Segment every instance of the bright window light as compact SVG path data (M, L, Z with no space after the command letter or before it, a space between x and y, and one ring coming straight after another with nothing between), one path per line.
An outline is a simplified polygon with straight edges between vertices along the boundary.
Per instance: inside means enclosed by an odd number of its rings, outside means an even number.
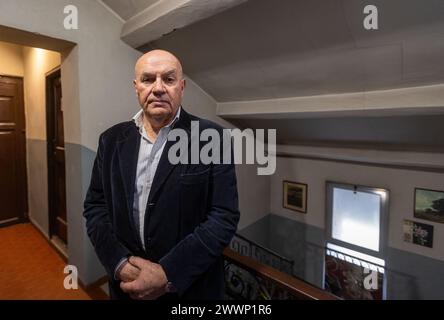
M335 239L375 251L379 251L380 225L380 209L383 195L379 194L349 190L340 188L333 188L332 237Z

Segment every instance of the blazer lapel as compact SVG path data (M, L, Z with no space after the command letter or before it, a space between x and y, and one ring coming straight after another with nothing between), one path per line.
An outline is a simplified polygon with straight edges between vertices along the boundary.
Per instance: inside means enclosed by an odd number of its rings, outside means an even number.
M135 124L132 124L124 133L123 139L117 142L117 153L118 153L121 176L124 183L125 195L128 210L129 218L134 228L136 225L133 215L133 205L135 184L137 165L140 142L141 137Z
M170 162L168 158L168 154L169 150L176 141L167 141L162 153L156 172L154 178L150 192L148 202L151 203L157 193L165 182L168 177L175 166ZM188 137L190 137L190 130L191 124L189 115L185 111L182 107L179 119L173 127L172 129L180 128L187 131ZM187 144L189 145L190 140Z

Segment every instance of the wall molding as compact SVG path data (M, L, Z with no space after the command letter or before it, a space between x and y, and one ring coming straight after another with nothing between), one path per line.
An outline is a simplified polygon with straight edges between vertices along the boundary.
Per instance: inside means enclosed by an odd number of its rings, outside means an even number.
M278 145L276 155L279 158L294 158L345 163L349 164L369 166L418 171L434 172L439 173L444 173L444 153L430 153L408 152L401 152L374 150L365 150L338 148L306 147L308 146L292 146Z
M300 118L319 118L339 116L384 116L430 114L444 113L444 84L384 90L322 95L307 96L247 101L237 101L218 103L217 110L218 115L225 118L244 118L277 119Z

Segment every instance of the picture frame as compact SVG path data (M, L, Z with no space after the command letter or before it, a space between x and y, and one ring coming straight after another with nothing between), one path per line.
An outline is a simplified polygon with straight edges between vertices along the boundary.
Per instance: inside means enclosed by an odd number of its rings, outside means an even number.
M414 216L415 218L427 220L440 223L444 223L444 191L435 190L419 188L415 188L414 195Z
M413 243L422 246L426 247L433 248L433 241L434 227L431 225L425 224L410 220L404 219L403 230L403 237L405 242Z
M307 200L308 184L284 180L283 183L283 207L294 211L303 213L307 213Z

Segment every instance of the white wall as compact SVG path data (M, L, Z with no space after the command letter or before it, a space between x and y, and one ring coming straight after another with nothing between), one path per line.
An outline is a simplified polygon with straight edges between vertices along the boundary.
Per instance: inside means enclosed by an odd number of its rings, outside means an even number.
M49 236L48 200L47 169L46 128L46 74L61 64L61 58L60 53L37 48L23 47L24 69L24 93L26 124L27 152L27 168L29 218L45 235Z
M139 53L120 41L121 21L96 1L72 0L20 0L1 0L0 20L2 25L73 42L77 44L73 49L62 53L62 88L63 92L65 141L67 149L66 154L68 228L68 251L70 263L78 267L80 279L87 285L103 275L103 270L97 260L86 233L84 220L82 216L84 195L89 182L91 163L82 161L82 153L86 149L95 150L99 134L114 123L125 120L137 110L132 87L133 67ZM65 17L64 7L68 5L74 5L78 8L79 18L79 30L65 30L63 23Z
M270 200L269 196L270 192L270 180L269 176L257 176L257 165L236 165L236 170L239 198L239 208L241 213L241 217L239 222L238 229L241 229L251 224L269 214ZM195 83L188 77L184 97L183 105L186 110L200 117L206 118L219 124L225 128L234 128L233 125L216 115L217 107L216 101L204 91Z
M131 80L133 75L133 64L139 53L120 41L120 32L123 23L96 1L70 0L41 0L37 1L29 0L2 0L0 19L3 25L73 42L78 45L77 50L65 53L62 68L62 74L64 66L78 68L80 100L76 101L67 101L67 109L80 109L82 130L67 128L65 140L68 142L82 144L93 150L97 146L97 135L119 119L124 119L135 110L138 106L129 104L133 95ZM78 8L79 18L79 30L65 30L63 23L65 17L64 8L68 5L74 5ZM65 85L65 91L74 89ZM81 105L75 105L77 101Z
M2 25L76 43L75 47L62 53L62 83L64 110L64 122L66 153L66 161L69 261L78 267L80 279L86 284L93 282L103 275L103 270L99 264L86 233L84 220L81 214L83 210L83 201L89 182L92 165L92 153L96 151L99 134L115 123L128 120L139 108L132 85L134 63L141 54L120 41L122 21L103 7L98 1L72 0L1 0L0 20ZM268 178L255 179L256 175L240 174L238 169L241 215L241 223L253 221L268 213L269 209L268 192L263 192L258 197L259 190L267 190ZM216 115L215 101L189 80L184 103L185 107L191 112L214 121L224 124ZM66 5L74 5L78 8L79 18L79 30L66 30L63 25L64 15L63 10Z
M440 190L444 190L444 174L440 173L391 168L385 168L377 166L345 163L320 160L285 158L279 157L277 161L277 171L271 178L271 212L304 223L321 228L325 228L325 185L326 181L340 182L388 189L390 193L389 235L388 240L388 245L394 248L418 254L444 261L444 252L442 244L444 240L444 224L413 218L414 194L414 188L419 187ZM298 213L282 207L282 180L301 182L308 184L308 207L307 214ZM434 248L428 248L409 243L403 241L403 219L408 219L432 225L434 226ZM429 155L425 154L425 158Z
M5 42L0 42L0 75L6 75L23 77L24 71L23 58L22 51L22 47L17 45Z

